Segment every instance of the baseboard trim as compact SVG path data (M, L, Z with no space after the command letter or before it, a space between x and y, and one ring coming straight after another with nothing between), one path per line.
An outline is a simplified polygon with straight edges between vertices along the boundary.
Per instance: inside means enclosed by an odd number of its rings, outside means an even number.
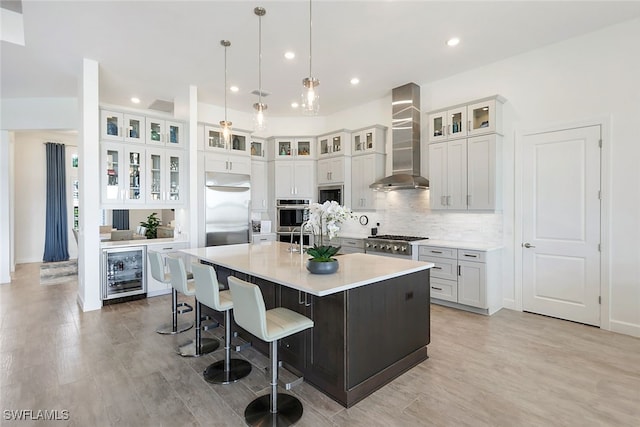
M610 331L628 335L634 336L640 338L640 325L631 323L613 320L610 320Z

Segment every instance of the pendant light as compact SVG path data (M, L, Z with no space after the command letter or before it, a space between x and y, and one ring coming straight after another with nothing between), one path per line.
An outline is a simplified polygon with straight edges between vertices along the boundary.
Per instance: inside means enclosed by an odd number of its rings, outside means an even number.
M227 120L227 49L231 44L231 42L227 40L221 40L220 43L224 48L224 61L225 69L224 76L225 74L224 83L224 101L225 105L224 110L224 120L219 122L221 128L222 138L224 142L224 146L228 148L230 146L232 130L232 122Z
M253 107L256 111L254 117L254 129L258 131L266 129L266 122L265 111L268 105L262 102L262 92L261 79L262 75L261 68L262 56L261 33L261 22L262 18L266 13L266 9L262 7L257 7L253 9L256 16L257 15L259 19L259 41L258 72L259 76L258 95L258 102L253 104Z
M311 0L309 0L309 77L304 78L302 81L304 89L301 98L302 113L305 115L317 115L319 110L319 96L317 87L320 83L318 78L312 78L312 9Z

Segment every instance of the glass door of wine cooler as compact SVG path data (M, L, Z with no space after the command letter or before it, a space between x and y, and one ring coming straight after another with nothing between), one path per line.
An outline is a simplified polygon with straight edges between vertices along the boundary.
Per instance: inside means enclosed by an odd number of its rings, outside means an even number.
M136 247L114 248L103 250L102 275L102 299L105 300L147 293L146 292L146 246L138 246Z

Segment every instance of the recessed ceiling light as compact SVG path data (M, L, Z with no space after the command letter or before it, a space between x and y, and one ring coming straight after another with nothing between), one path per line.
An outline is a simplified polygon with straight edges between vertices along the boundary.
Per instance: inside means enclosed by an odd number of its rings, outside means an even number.
M139 104L141 102L139 98L135 97L132 97L131 100L131 102L135 104Z
M239 90L240 89L236 86L231 86L230 89L231 92L238 92Z
M451 47L456 46L460 43L460 39L456 37L455 37L453 38L452 38L447 41L447 45Z
M294 59L295 57L295 53L290 51L286 51L284 55L286 59Z
M298 108L299 106L300 105L296 102L292 102L291 105L292 108Z
M350 82L352 85L356 85L359 84L360 81L359 78L355 77L351 79Z

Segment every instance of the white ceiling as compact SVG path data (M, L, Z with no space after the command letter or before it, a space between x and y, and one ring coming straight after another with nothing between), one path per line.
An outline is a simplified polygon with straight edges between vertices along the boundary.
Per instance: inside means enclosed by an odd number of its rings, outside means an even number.
M228 108L250 112L257 97L249 93L258 88L258 18L253 12L254 6L264 6L268 12L263 19L263 90L272 94L265 99L271 115L294 116L290 103L299 100L302 78L309 76L309 1L93 1L24 1L23 5L26 47L1 42L1 92L3 98L76 96L83 56L100 62L100 102L130 106L130 96L140 97L144 108L157 99L172 101L177 96L186 96L189 85L197 85L200 102L224 106L224 50L220 45L220 39L229 39L232 44L228 51L228 83L240 87L239 93L228 93ZM321 116L386 96L392 88L411 81L424 84L470 69L640 16L640 1L527 1L333 1L313 0L313 76L320 79ZM453 50L444 44L452 36L460 36L462 43ZM285 50L293 50L298 56L292 61L284 60ZM357 76L362 83L353 87L348 81Z

